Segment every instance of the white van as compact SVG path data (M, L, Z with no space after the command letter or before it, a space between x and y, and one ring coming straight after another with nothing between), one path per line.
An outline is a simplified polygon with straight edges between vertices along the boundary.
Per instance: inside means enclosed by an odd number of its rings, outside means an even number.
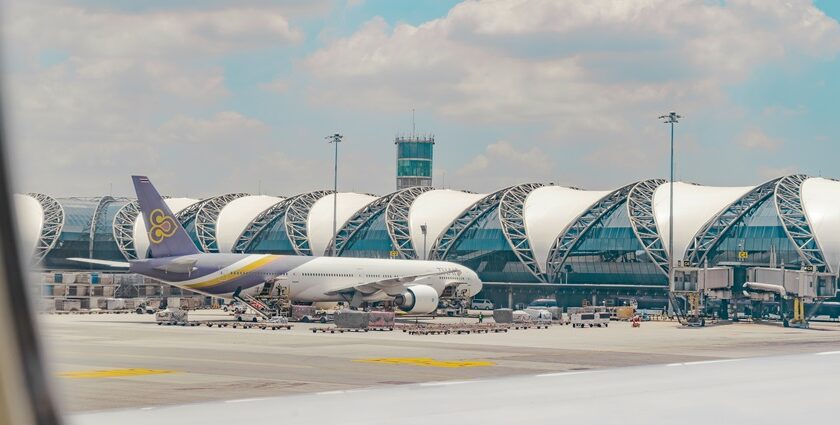
M473 299L471 303L470 308L474 310L494 310L494 304L490 300L486 299Z

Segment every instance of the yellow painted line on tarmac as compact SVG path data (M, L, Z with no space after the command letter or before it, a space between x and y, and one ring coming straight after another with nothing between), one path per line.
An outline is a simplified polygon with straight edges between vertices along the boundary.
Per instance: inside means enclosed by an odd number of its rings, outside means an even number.
M495 363L487 361L473 360L451 361L443 361L430 358L374 358L368 359L353 360L357 362L399 365L408 365L428 367L451 368L476 367L484 367L495 366Z
M153 375L178 373L173 370L134 368L128 368L126 369L110 369L102 370L80 371L62 372L57 374L60 377L74 379L95 379L136 376Z
M192 363L200 362L229 364L248 365L271 367L293 368L310 369L315 367L313 366L277 363L240 361L224 359L196 358L188 357L153 355L149 355L122 353L108 353L106 356L142 359L163 360L188 361ZM90 352L65 351L60 354L68 354L89 356Z

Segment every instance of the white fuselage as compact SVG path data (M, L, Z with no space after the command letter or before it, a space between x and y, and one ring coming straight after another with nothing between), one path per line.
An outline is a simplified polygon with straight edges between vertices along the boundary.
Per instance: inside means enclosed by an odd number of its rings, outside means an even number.
M280 282L287 281L291 291L292 298L297 301L308 302L337 301L346 300L339 295L325 295L336 291L358 285L406 276L432 273L449 270L456 270L456 272L422 278L400 285L402 288L417 285L432 286L440 296L448 285L457 285L459 290L466 290L466 295L472 297L481 290L482 284L475 272L463 266L449 262L406 260L394 260L351 258L318 257L283 276L278 277ZM395 290L381 291L364 298L367 301L380 301L396 295Z
M363 287L364 301L377 301L389 299L403 292L405 288L417 285L428 285L441 295L447 286L455 286L457 292L469 297L476 295L482 288L482 284L476 273L466 267L454 263L438 261L400 260L339 257L313 257L258 254L200 254L179 259L193 264L196 272L188 274L173 274L160 271L158 263L142 264L146 262L168 263L167 259L140 260L132 263L132 271L162 280L169 284L210 296L231 299L237 290L250 295L258 295L268 283L288 287L293 302L325 302L346 301L356 288ZM371 289L369 284L387 282L381 286L381 290ZM394 281L401 278L408 278L401 281ZM417 277L430 274L437 275Z

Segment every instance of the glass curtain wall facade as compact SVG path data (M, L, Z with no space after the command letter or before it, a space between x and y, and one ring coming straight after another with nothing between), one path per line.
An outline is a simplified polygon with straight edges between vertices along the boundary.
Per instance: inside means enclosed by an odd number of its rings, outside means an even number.
M737 223L708 255L709 264L723 264L753 266L769 266L771 249L776 251L776 265L784 264L788 268L798 268L802 266L801 258L786 234L783 225L776 212L775 205L775 197L771 196L759 206ZM738 255L741 250L748 253L748 259L740 259Z
M595 224L590 229L569 255L561 268L562 272L558 275L556 283L583 284L648 285L658 285L667 286L667 278L650 259L631 227L625 202Z
M113 225L114 219L117 213L129 201L121 200L112 200L102 206L95 224L95 229L93 245L93 258L115 261L124 261L124 258L119 251L112 249L116 244L113 231Z
M387 229L386 220L385 209L379 212L360 228L347 243L339 256L346 257L385 258L390 258L390 253L394 248Z
M465 230L459 239L453 243L444 260L459 263L474 270L484 282L539 282L528 269L518 258L505 237L499 217L497 205L488 211Z
M268 224L267 228L253 241L247 250L248 253L289 255L297 255L286 231L285 220L285 214L281 214Z
M94 269L94 265L86 265L66 260L66 258L76 257L87 258L90 252L90 230L94 212L99 202L98 198L64 198L56 200L63 206L65 216L64 227L57 243L44 260L46 268L69 269Z
M196 246L200 248L200 241L198 240L196 227L195 226L195 215L190 216L185 219L180 220L182 225Z

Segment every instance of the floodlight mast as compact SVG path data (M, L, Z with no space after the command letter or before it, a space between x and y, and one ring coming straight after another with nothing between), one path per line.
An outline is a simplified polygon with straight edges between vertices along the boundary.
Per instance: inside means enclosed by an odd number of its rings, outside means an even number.
M336 256L337 232L337 199L338 195L337 186L338 150L339 143L342 142L343 136L338 133L325 137L329 144L334 144L335 149L334 164L334 171L333 216L333 232L330 256Z
M669 222L668 265L669 292L674 288L674 280L675 276L674 265L674 180L674 124L678 123L681 116L672 111L669 114L660 116L659 119L664 120L663 122L670 125L670 178L669 189L670 193L669 204Z

